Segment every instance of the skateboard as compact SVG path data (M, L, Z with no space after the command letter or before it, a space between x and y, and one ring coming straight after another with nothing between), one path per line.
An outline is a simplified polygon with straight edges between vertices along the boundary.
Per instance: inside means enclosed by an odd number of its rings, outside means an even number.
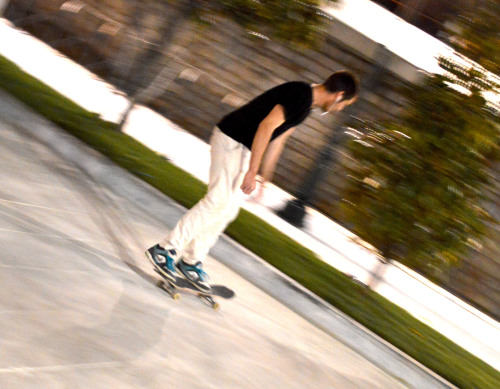
M200 298L212 306L212 308L216 310L220 308L220 304L213 299L214 295L225 299L233 298L235 295L234 291L225 286L216 284L210 285L211 289L211 293L206 293L199 290L188 281L187 279L178 277L175 282L166 279L163 275L157 268L153 267L154 270L161 276L161 280L157 281L157 286L168 293L174 300L178 300L181 296L177 290L189 290L196 293L195 294Z

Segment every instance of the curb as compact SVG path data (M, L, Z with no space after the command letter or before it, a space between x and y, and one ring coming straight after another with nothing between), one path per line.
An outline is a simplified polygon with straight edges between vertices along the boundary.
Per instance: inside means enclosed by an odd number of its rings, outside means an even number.
M379 368L398 380L409 388L422 389L447 388L457 388L441 377L362 326L297 283L233 240L223 235L211 251L213 257L328 334L352 349ZM170 229L185 211L185 209L157 190L117 165L78 139L72 136L9 95L0 90L0 115L1 120L27 133L82 170L95 181L127 198L135 203L137 207L166 223Z

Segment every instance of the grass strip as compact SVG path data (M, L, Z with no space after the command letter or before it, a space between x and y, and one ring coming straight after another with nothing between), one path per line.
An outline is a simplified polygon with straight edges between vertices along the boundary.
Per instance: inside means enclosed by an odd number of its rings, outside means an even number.
M500 373L485 363L383 297L356 284L340 272L320 260L314 253L247 211L242 210L237 219L227 228L226 233L241 244L316 294L427 367L458 387L466 389L496 389L500 387ZM12 95L129 171L158 189L182 205L190 208L206 193L206 185L127 135L115 131L115 124L100 120L96 114L90 113L23 71L4 57L0 56L0 86Z

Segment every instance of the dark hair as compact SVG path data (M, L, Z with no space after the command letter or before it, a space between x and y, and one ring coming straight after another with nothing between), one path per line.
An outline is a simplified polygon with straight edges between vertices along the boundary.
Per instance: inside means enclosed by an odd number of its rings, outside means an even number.
M344 92L343 99L341 100L349 100L357 96L358 90L358 82L355 76L351 73L347 71L339 71L332 74L323 84L328 92L331 93L342 91Z

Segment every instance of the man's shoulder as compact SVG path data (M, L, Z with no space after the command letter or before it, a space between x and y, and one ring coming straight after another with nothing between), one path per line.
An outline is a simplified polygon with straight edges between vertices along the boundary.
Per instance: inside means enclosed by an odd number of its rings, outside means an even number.
M279 85L275 88L294 90L302 90L307 91L311 89L311 84L307 83L303 81L290 81Z
M298 100L309 100L312 95L312 89L311 85L305 82L301 81L290 81L279 85L271 90L270 89L270 94L274 95L280 102L292 104Z

